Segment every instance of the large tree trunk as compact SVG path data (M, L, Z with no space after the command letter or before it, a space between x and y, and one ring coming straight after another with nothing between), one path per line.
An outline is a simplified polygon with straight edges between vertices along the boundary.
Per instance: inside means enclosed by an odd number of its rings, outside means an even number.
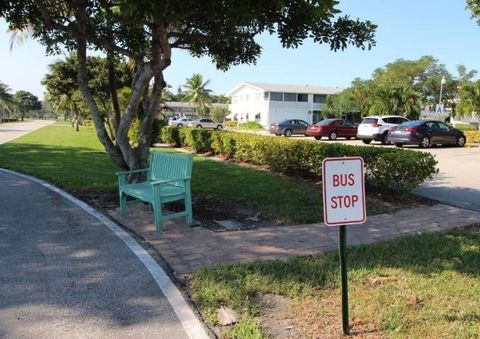
M168 40L166 27L157 24L152 26L152 62L146 63L142 59L136 60L136 68L131 85L131 94L126 108L121 117L116 96L116 90L113 53L108 55L109 63L109 80L114 109L115 126L115 138L111 138L107 131L99 109L88 86L87 57L86 53L87 49L86 41L81 37L77 37L78 79L79 87L91 113L98 137L112 161L120 168L130 170L147 168L150 149L152 142L152 133L154 117L160 105L162 91L166 85L163 75L163 70L170 65L171 52ZM138 115L140 104L144 112L140 118L139 137L138 145L134 147L129 143L128 132L131 127L133 119ZM79 24L79 30L84 31L83 23L87 14L80 8L76 14ZM128 179L134 181L142 180L141 176L134 176ZM153 77L154 81L153 86L150 93L149 84Z

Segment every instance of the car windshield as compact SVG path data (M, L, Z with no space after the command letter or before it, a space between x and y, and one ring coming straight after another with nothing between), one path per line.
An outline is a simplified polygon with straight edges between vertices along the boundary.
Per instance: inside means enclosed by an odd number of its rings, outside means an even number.
M378 121L378 119L376 118L366 118L362 120L361 124L376 124Z
M323 120L317 123L317 125L319 125L323 126L328 125L334 121L334 119L326 119L324 120Z
M399 125L399 127L403 127L407 128L412 127L417 127L423 124L424 122L425 121L420 121L416 120L418 121L408 121L403 123Z

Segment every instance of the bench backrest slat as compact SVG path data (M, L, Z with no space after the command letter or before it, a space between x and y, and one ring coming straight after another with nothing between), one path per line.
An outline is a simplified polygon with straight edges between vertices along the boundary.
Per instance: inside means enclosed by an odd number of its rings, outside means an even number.
M152 152L151 154L149 176L148 180L152 181L161 180L168 180L186 177L190 177L192 172L193 157L191 155L177 154L172 154L157 152ZM183 185L183 182L177 182L178 185Z

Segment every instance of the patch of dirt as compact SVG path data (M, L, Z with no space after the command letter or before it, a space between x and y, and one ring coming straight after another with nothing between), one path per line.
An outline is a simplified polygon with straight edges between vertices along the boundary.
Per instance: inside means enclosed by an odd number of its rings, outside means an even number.
M261 326L268 338L277 338L281 339L286 338L302 338L303 334L298 328L293 325L292 315L289 309L289 299L280 295L270 294L266 294L261 297L261 301L263 313L258 319Z
M117 192L106 192L98 191L96 192L74 192L74 195L81 200L86 202L90 205L98 209L108 210L109 209L114 209L119 207L119 200Z
M263 313L259 318L260 325L268 337L277 339L304 338L308 339L329 338L347 338L343 334L342 325L340 300L338 295L333 295L326 294L321 296L311 297L307 297L292 300L278 295L268 294L261 297ZM348 338L365 339L377 339L386 337L379 329L379 325L368 319L355 318L350 320L350 335Z
M193 211L194 219L198 222L199 226L204 227L217 232L227 230L216 221L227 220L233 220L241 224L240 230L253 229L259 227L272 226L273 222L265 219L258 213L247 207L241 204L225 200L217 197L201 194L196 194L192 196ZM183 210L183 203L179 202L175 202L166 205L167 209L174 211L179 211Z
M475 235L480 236L480 223L476 224L474 224L465 228L466 231Z
M343 335L342 326L340 298L338 295L326 295L311 297L306 297L293 301L291 307L293 326L297 327L302 334L301 338L347 338ZM376 323L369 319L351 318L349 322L350 328L350 335L348 338L368 339L377 339L386 337L381 331Z

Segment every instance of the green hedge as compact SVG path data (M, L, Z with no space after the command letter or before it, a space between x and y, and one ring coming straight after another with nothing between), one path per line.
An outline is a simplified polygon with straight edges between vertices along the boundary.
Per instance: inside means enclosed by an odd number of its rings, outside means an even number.
M160 136L161 140L176 147L186 147L190 148L194 150L198 153L202 153L212 151L211 146L211 135L212 131L204 129L189 128L183 127L182 128L171 126L167 126L162 128L161 129Z
M465 132L466 138L468 143L480 143L480 131L467 131Z
M322 160L328 157L361 156L365 161L367 180L373 185L401 192L409 192L437 172L435 157L429 153L380 147L354 146L337 143L325 143L257 135L253 134L221 131L210 131L195 129L169 127L162 129L162 139L169 143L181 147L189 147L199 152L212 151L229 159L234 159L240 162L246 162L261 166L268 166L272 171L300 176L312 176L321 177L322 167Z

